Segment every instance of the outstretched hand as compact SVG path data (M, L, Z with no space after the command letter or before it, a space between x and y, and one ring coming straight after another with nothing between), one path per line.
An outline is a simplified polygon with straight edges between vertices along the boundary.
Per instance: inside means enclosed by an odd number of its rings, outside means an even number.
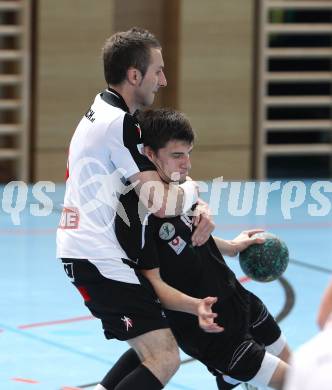
M217 297L207 297L203 299L202 299L198 306L198 315L199 325L205 332L214 333L218 333L224 331L224 328L215 323L214 320L218 315L212 311L212 305L217 301Z
M232 240L230 242L234 250L232 254L229 255L234 256L235 256L240 252L244 250L250 246L254 244L263 244L265 241L265 239L261 237L253 237L256 233L260 233L264 231L263 229L250 229L252 230L247 230L242 232L236 237Z

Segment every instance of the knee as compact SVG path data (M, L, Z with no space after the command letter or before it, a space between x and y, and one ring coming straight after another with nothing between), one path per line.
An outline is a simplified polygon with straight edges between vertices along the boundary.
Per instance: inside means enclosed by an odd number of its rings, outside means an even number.
M287 363L291 362L290 361L291 353L290 347L289 349L288 345L285 345L285 346L281 352L278 356L281 360Z
M282 390L283 389L287 371L289 368L288 364L282 361L280 361L275 371L272 376L268 385L273 388L278 390Z
M178 347L175 343L171 347L160 351L160 355L157 358L159 362L159 364L162 370L169 378L173 376L178 369L180 365L180 355Z
M179 350L176 344L175 344L164 349L159 350L158 355L152 354L144 361L149 363L153 366L157 368L158 371L162 372L165 379L167 381L175 374L178 369L180 365L180 357Z
M136 340L131 342L140 358L141 362L152 371L152 372L164 385L172 377L179 367L180 363L179 349L173 335L169 329L164 329L152 332L151 332L140 337Z
M179 350L177 346L175 346L175 347L168 351L167 350L164 356L163 355L164 361L163 360L164 369L169 372L170 376L173 376L180 366L180 355Z

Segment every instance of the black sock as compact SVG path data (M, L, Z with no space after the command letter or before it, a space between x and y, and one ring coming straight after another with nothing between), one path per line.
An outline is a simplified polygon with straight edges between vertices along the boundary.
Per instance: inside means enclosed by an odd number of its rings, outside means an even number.
M103 379L100 383L104 387L108 390L114 390L117 384L125 377L137 368L141 363L139 357L133 349L130 349L124 353L110 370Z
M116 386L114 390L131 390L135 389L154 390L162 390L163 386L160 381L156 378L150 370L141 364L141 365L128 375Z

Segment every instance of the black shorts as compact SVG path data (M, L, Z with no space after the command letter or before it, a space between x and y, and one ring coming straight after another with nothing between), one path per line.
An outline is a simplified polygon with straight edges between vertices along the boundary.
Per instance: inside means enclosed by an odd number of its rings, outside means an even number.
M202 331L198 326L193 325L195 320L191 322L188 317L182 323L176 320L178 314L168 315L171 328L181 349L189 355L199 360L208 367L214 375L224 374L240 381L246 382L253 378L260 369L265 353L265 346L270 345L280 338L281 331L278 325L261 300L241 286L233 295L224 300L220 298L213 308L218 315L217 322L225 328L224 332L213 334Z
M151 285L146 278L139 274L137 276L141 284L134 284L117 281L104 277L99 271L95 265L85 259L73 259L63 258L62 260L66 274L81 294L85 304L93 315L101 320L105 336L108 339L115 338L119 340L128 340L151 331L160 329L169 328L169 326L159 301Z

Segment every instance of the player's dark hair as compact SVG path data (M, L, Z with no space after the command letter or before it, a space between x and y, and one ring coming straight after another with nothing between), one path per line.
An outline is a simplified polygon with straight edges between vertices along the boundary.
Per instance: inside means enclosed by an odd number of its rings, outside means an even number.
M187 117L181 112L171 109L164 108L162 109L150 109L145 111L137 112L136 117L142 130L144 146L149 146L156 154L159 149L165 147L169 141L182 141L191 145L194 141L195 135L191 125Z
M117 85L123 82L126 78L127 70L131 67L138 69L144 77L151 60L150 55L150 48L161 48L161 45L154 35L147 30L138 27L134 27L129 30L124 32L118 32L107 39L102 50L104 69L104 76L108 85Z

